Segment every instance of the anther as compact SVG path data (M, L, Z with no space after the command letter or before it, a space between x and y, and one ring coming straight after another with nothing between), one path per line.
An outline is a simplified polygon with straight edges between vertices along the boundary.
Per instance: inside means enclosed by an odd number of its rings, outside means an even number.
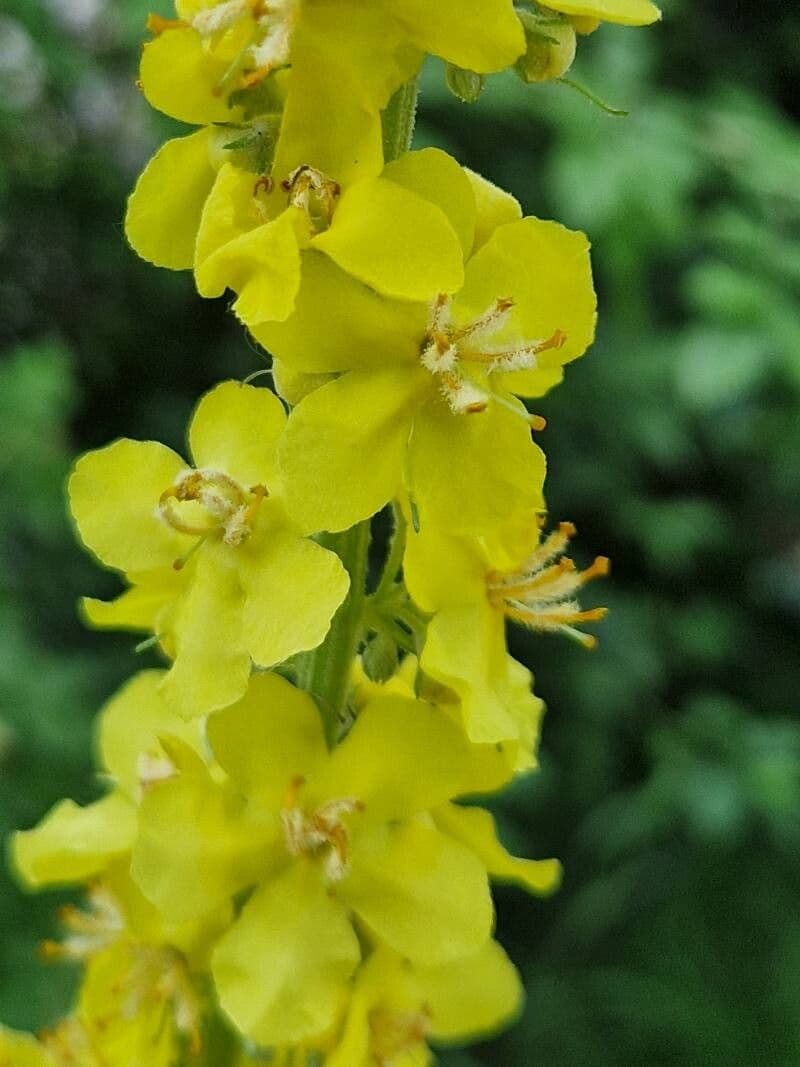
M174 29L186 28L190 25L184 19L170 19L154 13L148 15L146 22L146 29L155 36L159 36L166 31Z

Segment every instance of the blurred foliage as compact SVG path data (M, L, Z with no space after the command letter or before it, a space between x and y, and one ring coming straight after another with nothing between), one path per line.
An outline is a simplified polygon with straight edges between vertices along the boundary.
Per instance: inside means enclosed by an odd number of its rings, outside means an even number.
M566 385L536 406L548 419L549 501L554 517L576 520L585 552L612 555L616 574L595 596L613 607L595 654L544 638L514 634L515 651L537 669L538 688L549 704L539 775L516 785L496 806L509 841L524 852L564 858L566 886L554 900L531 903L512 890L499 890L499 932L525 974L530 1000L519 1027L482 1049L443 1055L450 1067L488 1063L789 1067L800 1062L800 631L800 138L790 88L800 74L800 8L782 1L673 0L660 27L645 31L604 28L583 43L574 76L631 117L611 118L563 85L525 88L510 77L492 78L476 105L463 105L448 93L440 65L426 71L417 142L446 144L465 162L516 192L528 210L587 230L593 239L602 315L598 342L589 357L569 369ZM0 831L31 824L59 795L91 796L89 722L100 701L137 666L129 639L85 633L74 615L76 596L112 592L115 585L76 550L63 509L63 479L73 453L121 434L158 437L177 447L191 401L216 378L255 370L260 361L219 303L198 300L189 278L152 270L127 251L120 229L123 204L138 167L170 127L149 114L134 88L137 43L147 3L136 0L4 0L0 24L0 616ZM67 980L34 960L35 941L51 929L53 898L24 899L3 874L0 884L0 1017L11 1024L37 1026L61 1010Z

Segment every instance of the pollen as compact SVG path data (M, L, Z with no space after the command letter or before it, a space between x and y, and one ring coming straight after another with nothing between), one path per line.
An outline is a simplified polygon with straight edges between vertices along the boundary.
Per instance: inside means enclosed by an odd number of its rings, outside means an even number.
M328 884L339 883L349 872L349 829L343 819L364 810L363 802L355 798L343 798L330 800L309 814L299 804L299 795L306 782L300 775L292 780L287 791L281 818L287 849L293 857L305 855L321 858L324 877Z
M441 293L431 306L427 332L421 353L421 362L438 380L442 394L455 414L471 414L485 410L492 395L488 380L492 373L536 369L539 355L546 351L562 348L567 339L566 334L558 328L549 338L506 343L496 340L509 323L515 302L509 297L499 298L479 317L467 325L456 326L452 320L452 297ZM539 416L533 416L532 429L543 429Z
M596 647L596 638L576 628L579 624L601 621L607 613L607 608L582 610L577 599L580 589L592 580L608 575L610 567L607 557L597 557L589 567L581 571L570 558L564 555L576 531L572 523L562 523L547 536L516 573L491 572L487 580L489 600L509 618L535 631L561 633L589 649Z
M264 485L256 485L246 490L224 472L209 469L199 470L189 469L161 494L158 505L159 515L171 526L180 532L203 539L213 534L220 534L225 544L236 547L246 542L251 535L262 503L269 494ZM175 569L181 570L198 546L197 544L186 556L175 562Z

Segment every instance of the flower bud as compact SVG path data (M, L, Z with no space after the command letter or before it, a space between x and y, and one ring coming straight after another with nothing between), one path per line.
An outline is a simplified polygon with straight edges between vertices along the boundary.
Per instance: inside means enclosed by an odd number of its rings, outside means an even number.
M569 70L575 57L576 49L576 33L572 23L557 16L543 18L526 11L517 11L525 30L527 43L527 50L517 61L515 68L520 78L528 84L543 82L559 78Z
M447 64L445 76L447 86L453 95L463 102L471 104L477 101L485 85L485 77L475 72L461 68L453 64Z
M600 20L589 16L582 16L576 15L570 17L570 21L577 34L587 36L595 31L600 26Z

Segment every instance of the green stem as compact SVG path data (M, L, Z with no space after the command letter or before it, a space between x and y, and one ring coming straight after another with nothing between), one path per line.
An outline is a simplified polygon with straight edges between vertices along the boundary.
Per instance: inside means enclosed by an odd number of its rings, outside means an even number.
M357 653L362 636L371 523L367 520L342 533L322 535L320 544L338 554L349 574L351 584L348 596L334 617L326 640L319 648L299 658L297 680L299 686L312 694L319 705L325 724L329 745L335 743L345 712L353 660ZM383 133L384 155L387 162L396 159L409 150L413 134L418 90L417 80L413 79L396 91L383 114ZM390 565L394 567L392 582L399 569L399 560L394 563L394 549L397 541L402 543L402 536L393 538L393 551ZM364 463L370 461L370 456L363 456Z
M322 535L319 540L323 546L335 552L340 557L350 577L350 589L347 597L332 620L331 627L325 642L317 649L303 658L299 666L298 684L315 697L322 713L329 744L334 744L342 721L347 699L352 665L361 638L363 609L366 596L366 584L371 522L367 520L342 533Z

